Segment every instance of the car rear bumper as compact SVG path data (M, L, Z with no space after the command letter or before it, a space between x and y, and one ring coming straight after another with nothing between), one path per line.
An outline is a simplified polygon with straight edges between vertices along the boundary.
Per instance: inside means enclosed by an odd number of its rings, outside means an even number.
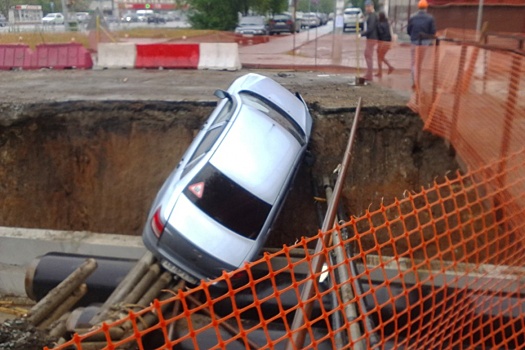
M145 247L156 256L163 267L187 281L193 284L197 284L202 280L214 279L221 276L223 270L231 271L237 268L205 253L182 236L178 234L174 234L170 232L164 232L159 240L150 229L146 229L142 236Z
M286 32L284 33L289 33L293 32L293 29L289 27L277 27L269 29L270 33L281 33Z

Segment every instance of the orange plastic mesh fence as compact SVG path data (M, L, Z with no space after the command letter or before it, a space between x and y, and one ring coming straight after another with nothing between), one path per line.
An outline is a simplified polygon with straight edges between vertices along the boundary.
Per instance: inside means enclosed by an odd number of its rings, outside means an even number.
M84 350L93 344L94 334L101 334L99 346L111 349L132 346L139 349L158 348L285 348L296 332L306 332L304 344L290 344L290 348L407 348L422 349L445 348L518 348L525 343L525 274L524 226L525 222L525 151L521 143L525 136L524 57L514 53L460 45L443 41L439 46L419 47L414 54L421 67L416 76L416 90L409 105L421 114L426 128L448 140L467 167L465 171L449 175L416 193L406 193L404 197L359 217L337 224L330 232L320 232L316 237L304 238L295 245L246 264L247 282L238 286L233 273L225 274L218 280L228 286L222 294L215 291L208 281L191 290L180 290L174 295L110 324L83 335L76 334L70 341L54 349L65 349L72 346ZM308 249L313 241L336 233L340 239L335 246L325 246L320 253L328 267L323 273L314 273L310 264L315 255ZM294 313L305 313L307 303L314 305L312 314L298 330L291 327ZM309 300L300 301L301 290L307 281L314 282L315 293ZM125 327L130 330L122 340L111 340L111 329ZM144 319L154 316L158 318L152 327L144 329ZM333 259L336 253L342 253L342 260ZM321 282L326 271L331 278Z

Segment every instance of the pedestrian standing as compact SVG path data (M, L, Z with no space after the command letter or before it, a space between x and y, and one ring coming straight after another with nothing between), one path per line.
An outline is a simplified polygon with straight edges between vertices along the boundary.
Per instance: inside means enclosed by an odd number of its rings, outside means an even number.
M366 0L365 5L365 11L367 15L366 22L366 30L362 32L361 36L367 38L366 43L364 54L367 67L367 72L363 78L371 82L373 73L373 59L374 49L378 39L378 18L375 12L374 5L372 0Z
M394 68L389 62L386 58L386 55L389 50L391 46L392 36L389 23L385 13L381 11L378 15L378 41L377 53L378 61L378 71L376 75L378 77L382 77L382 66L384 62L388 68L388 74L391 74L394 70Z
M418 73L420 64L422 62L425 52L425 47L431 45L432 45L434 37L436 33L436 27L434 17L427 13L428 5L427 0L420 0L418 4L418 12L409 19L407 28L407 32L410 36L411 44L411 60L412 82L412 87L415 88L415 84L418 80L416 74ZM417 53L417 68L416 65L416 47L418 52Z

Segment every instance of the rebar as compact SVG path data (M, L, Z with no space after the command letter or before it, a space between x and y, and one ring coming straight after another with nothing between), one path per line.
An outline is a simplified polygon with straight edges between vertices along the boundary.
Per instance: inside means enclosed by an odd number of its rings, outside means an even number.
M324 254L320 254L327 245L331 235L323 235L317 242L311 265L313 270L308 275L301 294L301 300L304 304L303 311L299 310L295 312L293 322L290 331L293 337L288 341L286 349L290 350L303 347L306 334L306 330L303 326L305 319L310 317L313 307L313 303L308 301L313 297L314 291L313 284L315 280L314 276L321 272L324 261ZM344 181L350 161L352 147L355 136L360 115L362 98L359 98L352 126L340 171L334 189L334 195L328 206L327 212L321 230L325 232L333 228L338 204Z

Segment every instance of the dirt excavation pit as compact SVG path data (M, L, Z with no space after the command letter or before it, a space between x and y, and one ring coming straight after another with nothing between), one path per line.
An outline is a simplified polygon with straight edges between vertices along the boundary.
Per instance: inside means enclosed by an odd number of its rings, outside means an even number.
M190 142L214 107L214 103L204 102L85 101L74 102L10 105L2 105L3 117L0 128L0 226L66 230L80 230L128 235L140 235L151 204L162 183L179 161ZM459 167L442 139L423 131L421 118L404 106L363 108L352 159L342 198L349 216L359 216L382 201L388 203L403 196L405 190L417 190ZM323 110L313 105L310 109L315 121L310 148L315 158L314 166L303 165L267 245L269 247L280 247L284 244L291 245L303 236L316 235L319 225L312 178L319 180L326 174L331 174L341 161L348 138L355 110L350 108Z

